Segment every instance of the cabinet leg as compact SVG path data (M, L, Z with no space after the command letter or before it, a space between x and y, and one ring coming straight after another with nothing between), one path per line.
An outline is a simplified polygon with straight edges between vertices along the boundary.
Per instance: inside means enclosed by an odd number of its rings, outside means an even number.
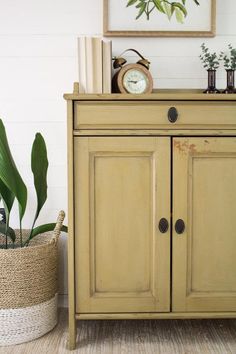
M68 345L68 349L70 350L74 350L76 347L76 334L77 330L76 329L76 321L74 317L74 315L71 319L69 315L69 328Z

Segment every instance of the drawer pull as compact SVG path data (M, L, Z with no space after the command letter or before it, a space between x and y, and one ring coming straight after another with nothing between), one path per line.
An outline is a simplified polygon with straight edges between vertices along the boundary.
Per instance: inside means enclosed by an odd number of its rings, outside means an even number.
M177 234L183 234L183 233L185 230L185 224L183 220L182 219L178 219L175 224L175 230Z
M176 108L175 107L171 107L168 112L168 118L169 122L174 123L177 121L178 117L178 112Z
M159 229L161 233L165 233L167 232L169 228L169 224L167 219L163 218L161 218L159 222Z

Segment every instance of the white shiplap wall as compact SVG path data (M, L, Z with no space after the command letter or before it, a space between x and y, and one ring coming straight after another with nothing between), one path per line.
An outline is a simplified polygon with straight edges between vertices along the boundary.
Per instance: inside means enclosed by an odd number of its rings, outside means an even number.
M72 83L77 80L77 43L76 38L80 35L102 35L102 0L83 1L79 0L0 0L0 115L4 120L15 159L24 179L29 187L29 206L25 219L25 227L29 227L34 213L35 198L30 168L30 150L35 132L39 131L43 133L47 143L50 163L48 183L49 187L48 200L40 218L40 222L49 222L55 219L58 210L67 208L66 155L66 104L62 97L64 92L72 92ZM125 49L131 47L138 49L152 61L151 69L155 82L155 87L166 88L203 88L206 84L206 75L198 59L200 45L204 40L212 49L220 51L230 43L236 46L236 0L217 0L217 37L210 39L192 38L118 38L113 40L113 54L119 54ZM65 235L61 243L61 293L66 293L66 268L65 264L66 250ZM225 87L225 74L222 68L218 74L218 87ZM12 225L17 227L17 212L15 211L12 220Z

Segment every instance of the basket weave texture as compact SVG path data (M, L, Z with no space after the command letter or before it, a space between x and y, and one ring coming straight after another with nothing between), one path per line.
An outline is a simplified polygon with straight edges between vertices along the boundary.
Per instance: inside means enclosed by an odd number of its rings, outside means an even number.
M33 240L28 247L11 249L0 249L0 263L1 267L0 288L0 309L12 309L28 307L46 302L53 298L57 292L57 273L58 251L58 245L57 245L61 227L64 219L65 213L61 211L58 218L56 226L53 232L50 232L39 235ZM27 235L27 229L23 234ZM4 239L0 237L0 242Z
M54 328L57 323L57 273L58 251L58 241L65 214L62 210L59 214L55 228L53 232L49 232L35 237L28 247L11 249L0 249L0 334L0 346L13 345L29 341L38 338ZM3 239L0 234L0 244ZM28 234L26 229L24 235Z
M39 337L43 335L51 330L56 326L57 322L57 294L51 299L43 303L25 308L12 309L8 309L0 310L0 346L5 346L18 344L30 341Z

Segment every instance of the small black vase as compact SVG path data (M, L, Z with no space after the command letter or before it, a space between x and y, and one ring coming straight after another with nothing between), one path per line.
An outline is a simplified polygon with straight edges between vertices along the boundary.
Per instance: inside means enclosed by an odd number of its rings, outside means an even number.
M221 92L217 89L216 88L216 70L210 69L207 70L208 74L208 86L206 90L205 89L204 93L211 94L219 93Z
M231 69L227 69L226 71L227 75L227 87L223 92L223 93L230 94L236 93L235 84L235 71Z

